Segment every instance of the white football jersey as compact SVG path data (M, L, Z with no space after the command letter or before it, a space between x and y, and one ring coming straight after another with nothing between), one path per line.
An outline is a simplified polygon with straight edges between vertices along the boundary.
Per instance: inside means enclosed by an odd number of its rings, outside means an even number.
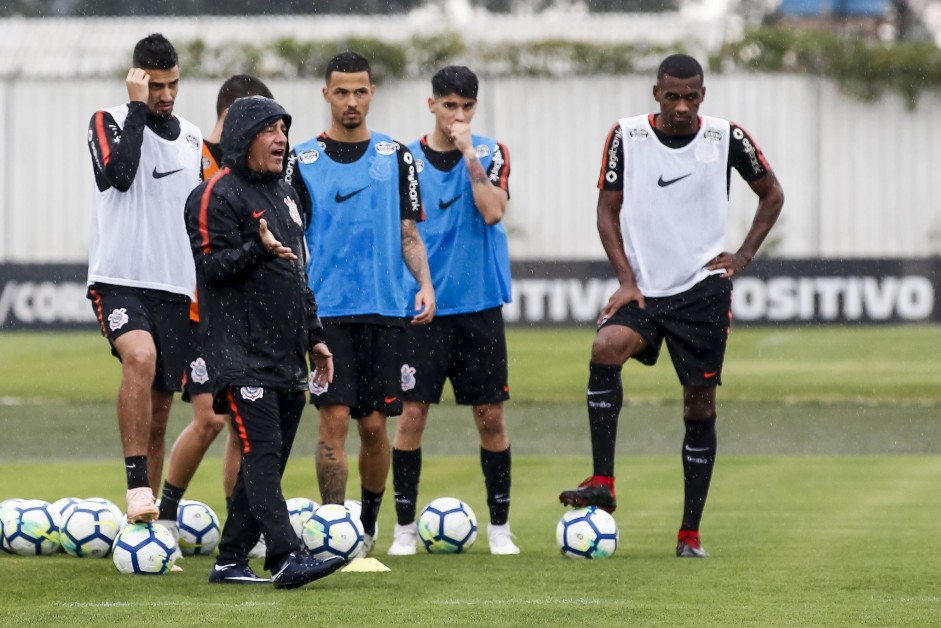
M160 290L192 297L195 289L195 265L184 220L184 208L187 197L200 180L202 132L194 125L180 118L181 134L173 141L163 139L145 126L138 170L131 187L124 193L112 187L102 192L93 183L88 284L97 282L116 285ZM128 113L127 104L106 110L122 129Z
M623 178L623 201L620 220L625 249L640 291L646 297L670 296L687 290L708 276L722 271L707 271L703 266L723 251L728 207L728 163L730 126L727 120L703 116L697 136L686 146L676 149L663 146L655 134L646 114L620 120L624 149Z

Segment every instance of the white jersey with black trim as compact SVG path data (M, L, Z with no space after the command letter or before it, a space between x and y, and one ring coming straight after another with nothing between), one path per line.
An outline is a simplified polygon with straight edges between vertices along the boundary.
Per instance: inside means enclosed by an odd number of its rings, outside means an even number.
M160 290L192 297L196 284L194 260L184 220L184 208L187 197L200 181L202 135L198 127L178 117L181 128L180 136L171 141L163 139L148 128L144 129L139 166L133 182L128 191L122 192L112 187L100 192L93 184L89 254L88 286L96 282L124 286ZM127 104L106 110L122 128L128 112Z
M723 271L708 271L703 266L723 251L728 207L727 182L730 126L727 120L702 116L699 131L689 145L676 149L665 147L654 133L647 114L619 120L624 145L623 194L620 222L625 249L640 292L646 297L670 296L687 290L709 275Z

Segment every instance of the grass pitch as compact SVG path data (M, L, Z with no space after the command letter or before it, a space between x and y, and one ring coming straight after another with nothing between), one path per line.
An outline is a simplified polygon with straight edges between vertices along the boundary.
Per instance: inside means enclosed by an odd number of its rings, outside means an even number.
M709 560L678 559L672 556L682 499L680 391L668 360L651 369L630 363L624 370L625 398L618 449L620 549L608 560L577 562L560 558L554 539L555 525L564 510L557 502L558 491L580 481L591 470L584 395L591 330L510 330L512 402L506 407L514 454L512 523L523 555L492 558L485 547L486 504L470 413L448 401L433 409L424 444L425 459L420 503L445 494L461 497L476 510L483 534L467 555L386 557L394 521L391 494L381 512L376 556L393 570L387 573L340 573L295 592L206 584L211 558L186 558L183 573L157 578L121 576L107 560L0 556L0 626L87 625L93 623L196 625L563 626L610 625L677 626L937 626L941 615L941 578L937 558L941 433L941 330L933 327L734 329L719 400L719 457L702 531ZM113 406L120 370L101 337L91 334L0 334L0 499L101 495L123 503L123 481ZM286 495L317 498L312 455L316 418L308 409L284 482ZM187 494L223 513L218 442L201 468ZM169 431L172 439L189 418L189 407L176 403ZM353 464L349 493L355 497L357 481Z

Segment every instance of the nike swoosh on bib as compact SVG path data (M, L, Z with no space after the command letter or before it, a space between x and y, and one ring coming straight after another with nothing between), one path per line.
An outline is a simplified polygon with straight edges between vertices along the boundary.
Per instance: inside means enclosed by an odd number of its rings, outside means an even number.
M181 171L183 170L183 167L175 170L164 172L158 172L155 166L152 174L155 179L158 179L166 177Z
M368 188L368 186L361 188L352 192L348 194L342 195L338 191L335 196L335 202L342 203L348 200L357 194Z
M445 210L455 203L462 195L461 193L455 197L447 201L440 200L438 205L440 209Z
M658 187L666 187L683 179L691 175L692 173L687 174L670 180L664 180L662 176L658 179Z

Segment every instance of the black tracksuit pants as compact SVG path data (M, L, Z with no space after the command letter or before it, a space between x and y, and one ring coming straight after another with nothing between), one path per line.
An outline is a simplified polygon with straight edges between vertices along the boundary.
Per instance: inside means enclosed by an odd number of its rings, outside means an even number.
M281 485L281 481L305 405L305 395L302 391L249 387L233 387L219 394L225 395L226 406L241 447L241 466L230 502L230 508L222 531L217 564L248 564L248 553L257 542L260 534L264 534L267 546L265 569L274 570L285 555L300 548L301 544L291 524Z

